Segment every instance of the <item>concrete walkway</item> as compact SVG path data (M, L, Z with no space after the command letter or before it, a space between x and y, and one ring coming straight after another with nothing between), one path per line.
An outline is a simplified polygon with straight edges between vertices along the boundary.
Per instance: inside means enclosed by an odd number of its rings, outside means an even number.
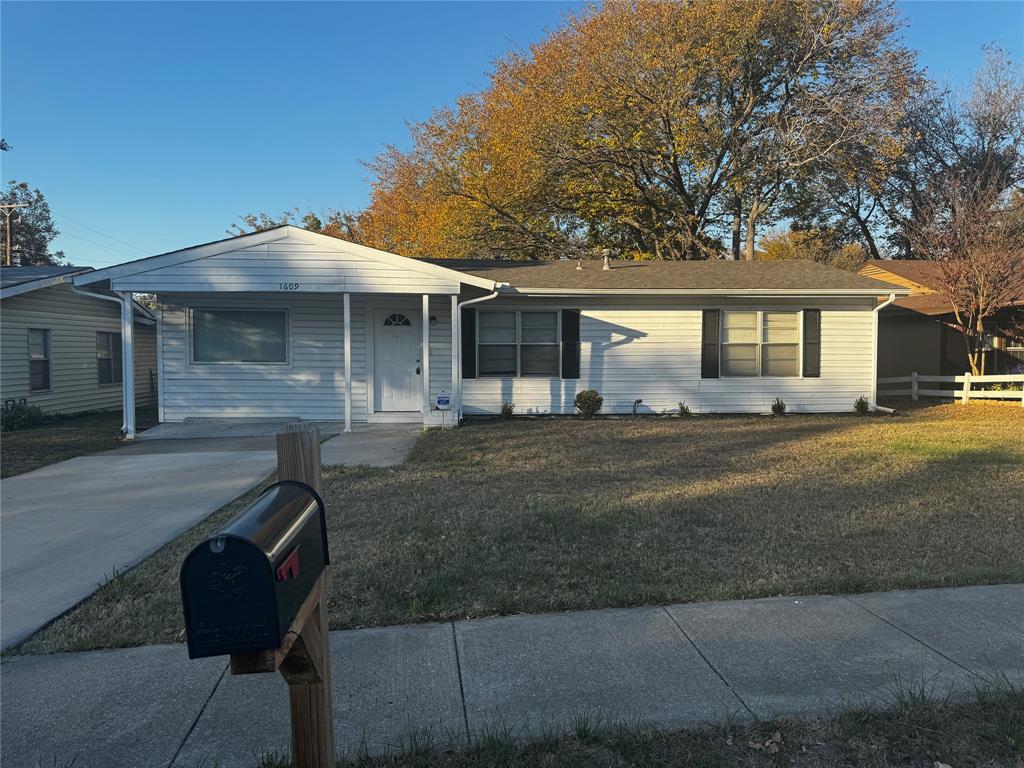
M925 686L932 694L969 693L1001 676L1024 683L1024 584L837 596L768 599L511 617L331 633L335 726L339 752L355 750L364 742L372 752L393 748L414 731L431 734L438 744L498 723L529 731L568 726L579 713L670 727L885 704L899 686ZM223 658L188 662L183 646L159 646L127 650L15 658L3 664L2 732L5 768L74 763L79 768L98 766L254 766L260 753L288 750L288 704L284 683L277 675L236 677L226 675Z
M76 458L1 481L0 490L0 649L16 644L92 593L113 571L128 568L261 481L276 465L276 434L281 422L262 422L252 426L215 424L189 430L184 425L166 424L144 433L146 439L113 451ZM402 462L420 434L419 426L375 425L332 438L322 444L322 461L325 466L341 464L383 466ZM155 431L164 430L164 439L152 439ZM329 435L328 424L321 431Z

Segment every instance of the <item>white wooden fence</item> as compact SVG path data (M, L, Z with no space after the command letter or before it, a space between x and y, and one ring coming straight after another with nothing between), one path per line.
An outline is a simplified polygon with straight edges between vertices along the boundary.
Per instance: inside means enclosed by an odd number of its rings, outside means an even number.
M1024 374L985 375L973 376L969 373L956 376L922 375L915 372L909 376L882 378L878 379L878 396L909 396L914 400L923 397L959 398L961 403L967 403L972 399L1006 399L1019 400L1024 408ZM1000 385L1000 389L988 389L984 387L994 384ZM943 383L951 386L943 389ZM902 388L898 385L910 385Z

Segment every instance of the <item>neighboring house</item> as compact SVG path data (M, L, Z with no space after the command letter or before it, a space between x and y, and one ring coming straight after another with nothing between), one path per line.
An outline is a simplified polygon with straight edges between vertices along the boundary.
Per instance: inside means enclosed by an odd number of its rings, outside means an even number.
M0 267L0 398L5 406L22 403L39 407L46 413L63 413L120 409L122 405L122 310L118 298L107 291L93 295L73 289L72 278L92 271L90 267L48 266L44 267ZM156 382L156 344L155 319L142 307L134 303L134 355L136 390L138 403L152 403Z
M447 424L464 414L497 414L504 402L514 402L516 414L573 413L575 393L591 387L602 392L605 413L628 413L639 398L642 412L672 412L683 402L697 412L767 412L777 396L795 411L850 411L858 397L874 398L875 309L883 299L910 291L826 266L804 262L614 262L606 271L599 262L541 262L416 260L286 226L160 255L76 276L75 284L86 289L157 294L159 409L162 422L211 417L294 417L355 423L398 420L439 425L438 395L448 393L454 413L446 416Z
M880 259L868 261L860 270L861 275L886 282L911 291L910 295L897 299L880 313L878 360L878 376L883 378L905 376L915 372L924 375L959 375L970 369L964 336L959 328L951 306L936 290L939 283L939 267L936 263L920 260L892 260ZM999 324L1008 320L1007 313L1000 313L987 323L992 332L987 338L984 373L999 373L1024 361L1024 346L1000 333ZM1022 301L1024 301L1024 282L1022 282Z

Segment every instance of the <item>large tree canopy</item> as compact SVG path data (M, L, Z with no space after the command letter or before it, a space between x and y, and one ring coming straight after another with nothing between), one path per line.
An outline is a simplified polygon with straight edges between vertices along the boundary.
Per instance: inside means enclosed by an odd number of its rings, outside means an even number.
M374 175L371 203L360 222L367 243L412 255L461 256L473 255L574 256L598 247L612 247L621 254L660 258L702 258L726 251L752 258L758 228L782 215L782 205L805 179L824 167L841 169L863 153L883 160L900 154L902 143L898 138L915 74L914 58L896 39L898 20L890 4L881 0L736 2L707 0L699 3L610 3L574 17L527 53L510 56L498 65L489 86L413 127L414 147L406 153L390 146L370 165Z

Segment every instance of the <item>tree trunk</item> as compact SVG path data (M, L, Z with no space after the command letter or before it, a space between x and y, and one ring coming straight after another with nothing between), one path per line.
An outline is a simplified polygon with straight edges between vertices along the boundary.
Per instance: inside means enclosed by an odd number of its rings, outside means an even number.
M742 202L741 198L738 194L734 196L733 204L732 233L731 251L733 260L739 260L741 257L741 248L742 240L741 236L742 220Z
M876 260L881 259L873 236L866 222L857 217L856 221L861 231L869 252L870 258Z
M761 212L757 201L756 200L751 203L751 210L748 217L744 258L746 260L754 260L755 256L756 234L756 229L757 221Z

